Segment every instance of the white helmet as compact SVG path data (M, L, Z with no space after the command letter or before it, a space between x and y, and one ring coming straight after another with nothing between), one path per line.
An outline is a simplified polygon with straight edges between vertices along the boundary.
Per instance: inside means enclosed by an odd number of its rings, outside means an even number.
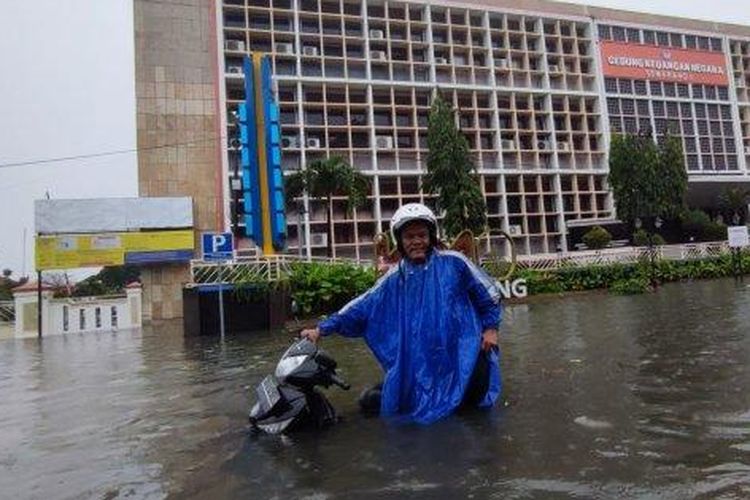
M433 212L426 206L420 203L409 203L402 206L396 211L391 220L391 231L395 240L399 240L397 234L403 226L412 221L419 220L423 221L429 224L436 233L437 229L437 220Z

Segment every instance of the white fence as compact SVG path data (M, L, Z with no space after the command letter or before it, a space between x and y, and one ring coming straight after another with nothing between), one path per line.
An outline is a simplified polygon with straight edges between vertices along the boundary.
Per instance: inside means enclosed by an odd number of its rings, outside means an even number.
M278 281L290 271L290 267L293 263L306 262L347 263L357 265L373 265L372 260L363 260L339 258L315 257L310 258L289 254L282 254L266 257L240 258L220 263L197 260L191 261L191 285L230 283L249 283Z
M718 256L729 252L727 241L702 243L645 247L624 247L585 251L563 252L556 254L538 254L530 256L518 256L517 267L523 269L548 270L571 267L635 263L643 259L652 257L656 259L679 260L701 259ZM222 263L195 260L191 262L191 285L270 282L279 280L289 272L291 264L298 262L316 262L347 263L366 266L375 265L372 260L364 260L318 257L309 258L295 255L284 254L266 257L240 258ZM481 260L496 261L497 256L483 256ZM506 261L508 257L501 257L500 260Z
M546 254L518 257L518 268L541 270L549 270L570 267L635 263L644 259L687 260L715 257L729 252L729 247L726 241L703 243L646 247L627 247L554 254Z
M0 301L0 325L7 324L13 324L15 317L15 306L13 301Z

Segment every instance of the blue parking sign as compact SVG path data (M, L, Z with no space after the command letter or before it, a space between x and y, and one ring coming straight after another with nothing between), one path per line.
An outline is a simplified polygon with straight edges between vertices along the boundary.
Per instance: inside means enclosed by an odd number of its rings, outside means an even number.
M232 233L202 233L202 251L204 260L230 260L233 256L233 237Z

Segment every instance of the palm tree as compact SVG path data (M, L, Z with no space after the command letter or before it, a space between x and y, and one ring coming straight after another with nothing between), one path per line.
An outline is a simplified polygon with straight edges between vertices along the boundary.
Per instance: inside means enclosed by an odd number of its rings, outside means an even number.
M727 219L735 224L745 224L747 217L748 204L750 203L750 190L737 187L728 187L719 195L719 203L720 207L725 214L729 216Z
M347 210L360 206L365 202L369 189L369 180L340 157L331 157L312 161L302 170L286 178L286 199L290 202L304 194L313 199L325 200L327 207L327 256L332 257L332 234L331 225L333 208L332 199L334 195L342 195L347 197Z

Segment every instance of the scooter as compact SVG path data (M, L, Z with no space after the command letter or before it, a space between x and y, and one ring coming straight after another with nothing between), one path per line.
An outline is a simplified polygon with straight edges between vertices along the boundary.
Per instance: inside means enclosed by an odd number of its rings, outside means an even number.
M255 389L257 400L250 411L249 420L254 430L271 434L277 434L309 427L320 429L336 422L337 416L334 408L316 386L327 387L335 385L349 391L350 386L336 374L337 362L307 339L301 339L288 348L279 361L273 375L267 375Z

